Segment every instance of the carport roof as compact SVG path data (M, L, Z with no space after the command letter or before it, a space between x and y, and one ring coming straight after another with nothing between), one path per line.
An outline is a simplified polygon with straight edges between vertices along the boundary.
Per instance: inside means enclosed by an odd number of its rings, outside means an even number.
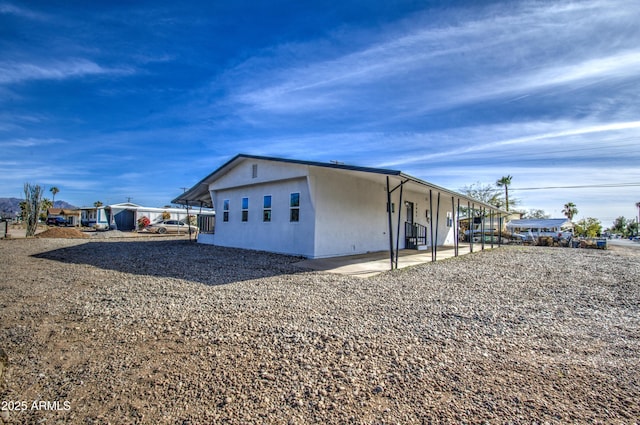
M543 228L568 227L572 226L571 221L566 218L557 218L553 219L527 219L513 220L506 224L506 228Z
M508 212L497 208L494 206L433 184L396 170L357 166L338 163L329 163L274 157L260 156L244 154L238 154L199 182L191 188L172 201L172 203L180 204L191 203L200 203L204 206L209 207L213 207L208 190L208 185L242 161L249 159L261 160L328 168L346 171L351 171L390 176L394 176L402 181L402 183L412 183L458 197L472 202L477 206L485 207L506 215Z

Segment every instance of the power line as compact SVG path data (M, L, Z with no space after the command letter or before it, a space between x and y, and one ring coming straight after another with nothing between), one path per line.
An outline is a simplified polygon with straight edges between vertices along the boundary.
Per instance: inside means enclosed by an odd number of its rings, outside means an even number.
M613 183L609 184L602 184L584 185L562 186L531 187L523 188L509 188L509 191L514 191L537 190L562 189L571 189L594 188L605 188L628 187L635 187L640 186L640 183Z

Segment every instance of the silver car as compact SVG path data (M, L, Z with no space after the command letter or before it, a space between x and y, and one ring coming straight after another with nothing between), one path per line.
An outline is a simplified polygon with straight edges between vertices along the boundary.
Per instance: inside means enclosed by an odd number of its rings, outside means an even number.
M164 220L159 222L150 224L147 228L150 232L159 233L159 234L172 233L188 234L190 229L192 234L198 233L198 229L196 226L190 225L178 220Z

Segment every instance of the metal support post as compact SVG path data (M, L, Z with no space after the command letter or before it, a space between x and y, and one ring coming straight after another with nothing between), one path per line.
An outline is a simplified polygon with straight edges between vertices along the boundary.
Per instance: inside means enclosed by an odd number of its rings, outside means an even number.
M395 267L397 270L398 266L399 247L400 231L400 227L402 211L403 191L403 185L401 185L400 188L399 205L397 225L396 243L395 262Z
M430 215L429 223L430 225L430 241L431 247L432 261L436 261L434 259L434 255L433 227L433 208L432 195L432 191L430 188L429 193Z
M435 239L434 248L434 252L433 261L437 261L437 248L438 238L439 220L440 204L441 192L438 192L437 202L436 221Z
M468 200L468 204L469 226L469 234L470 248L470 252L473 253L473 228L475 217L475 208L474 204L470 204Z
M391 194L390 183L388 175L386 178L387 188L387 199L388 221L389 240L390 260L390 265L392 271L394 267L393 237L392 226L392 213Z

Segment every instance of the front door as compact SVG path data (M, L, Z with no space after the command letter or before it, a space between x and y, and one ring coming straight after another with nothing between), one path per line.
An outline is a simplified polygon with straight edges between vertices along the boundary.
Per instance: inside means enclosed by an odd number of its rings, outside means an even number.
M417 244L415 228L413 225L414 209L414 204L411 202L405 202L406 210L405 233L405 249L414 249L417 247L416 242Z
M406 207L406 213L407 215L406 222L413 224L414 210L414 204L411 202L407 202L405 203Z

